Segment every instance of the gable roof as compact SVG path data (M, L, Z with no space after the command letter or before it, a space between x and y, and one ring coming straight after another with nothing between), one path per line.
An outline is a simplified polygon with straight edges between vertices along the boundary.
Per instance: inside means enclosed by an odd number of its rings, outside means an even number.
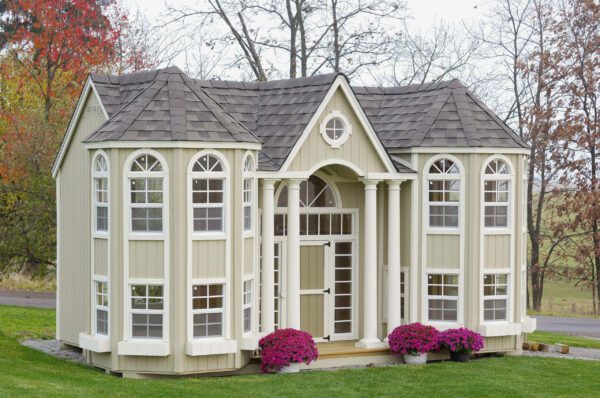
M110 106L113 113L105 123L84 141L89 142L116 141L196 141L219 142L261 142L256 136L215 102L178 68L174 67L158 71L152 80L138 90L125 90L125 104L115 111L117 105L115 100Z
M221 141L262 142L259 158L259 170L279 171L339 75L332 74L303 78L261 82L245 82L189 79L180 69L172 67L156 71L142 72L119 76L92 74L91 79L110 120L89 137L88 141L124 140ZM398 87L352 87L353 92L378 138L387 150L421 147L448 148L459 147L527 148L526 144L472 93L457 80L436 83Z

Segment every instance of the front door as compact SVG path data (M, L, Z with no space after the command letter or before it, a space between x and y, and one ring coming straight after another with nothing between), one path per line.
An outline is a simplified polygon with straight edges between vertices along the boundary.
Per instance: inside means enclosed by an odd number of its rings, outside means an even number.
M321 242L305 242L300 247L300 326L301 330L308 332L317 340L327 337L328 331L328 321L329 295L326 288L328 284L328 273L327 260L329 247Z

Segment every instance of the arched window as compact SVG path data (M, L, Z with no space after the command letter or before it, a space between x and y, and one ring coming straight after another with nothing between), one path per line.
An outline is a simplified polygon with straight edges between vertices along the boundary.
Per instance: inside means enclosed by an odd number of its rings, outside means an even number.
M243 170L243 193L244 231L252 231L252 220L253 192L254 180L253 176L254 168L252 156L248 155L244 161Z
M300 183L300 207L312 208L319 207L337 207L337 200L333 189L322 179L317 176L313 175L307 180ZM287 207L287 186L282 188L278 201L278 207Z
M509 195L510 191L510 171L509 167L505 161L501 159L494 159L487 164L484 171L484 226L488 228L503 228L508 227Z
M193 231L201 233L212 232L224 232L224 209L225 181L226 175L224 166L221 160L216 156L212 154L203 154L193 163L191 184L192 194Z
M130 168L129 177L131 216L131 232L140 232L159 233L163 231L163 210L164 206L163 187L165 174L163 165L155 156L146 153L140 155L134 159Z
M458 222L460 191L460 172L456 164L451 160L444 158L434 162L429 169L427 177L428 183L429 226L437 228L454 228L458 227Z
M109 222L108 206L109 204L109 187L108 183L109 173L108 162L103 154L100 153L96 155L93 165L93 171L92 171L94 191L94 205L95 231L102 234L108 232Z

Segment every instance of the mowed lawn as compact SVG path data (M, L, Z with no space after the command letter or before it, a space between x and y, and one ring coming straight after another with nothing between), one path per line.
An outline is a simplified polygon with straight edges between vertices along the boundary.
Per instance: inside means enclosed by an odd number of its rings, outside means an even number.
M600 395L600 362L538 358L502 357L483 359L464 364L447 362L414 367L401 366L310 372L288 375L258 375L211 378L191 378L148 380L133 380L107 375L101 371L55 358L19 345L18 339L28 337L49 337L53 334L54 311L0 306L0 397L22 397L26 396L51 397L165 397L176 396L217 397L304 396L308 397L385 396L494 397L500 396L521 397L529 396L536 397L560 396L569 397L591 397Z

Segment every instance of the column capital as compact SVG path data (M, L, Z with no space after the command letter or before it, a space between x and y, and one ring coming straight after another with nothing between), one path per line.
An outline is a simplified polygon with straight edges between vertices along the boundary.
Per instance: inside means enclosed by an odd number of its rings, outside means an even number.
M265 190L273 190L274 188L275 183L276 183L281 180L277 179L271 178L263 178L265 179L260 179L262 185L262 189Z
M388 190L400 190L401 188L402 183L406 181L407 180L386 180L386 183L388 187Z
M304 181L306 181L306 179L298 178L290 178L285 180L289 189L299 189L300 184Z
M365 178L361 180L365 186L365 190L373 189L377 189L377 184L382 181L379 179L369 179Z

